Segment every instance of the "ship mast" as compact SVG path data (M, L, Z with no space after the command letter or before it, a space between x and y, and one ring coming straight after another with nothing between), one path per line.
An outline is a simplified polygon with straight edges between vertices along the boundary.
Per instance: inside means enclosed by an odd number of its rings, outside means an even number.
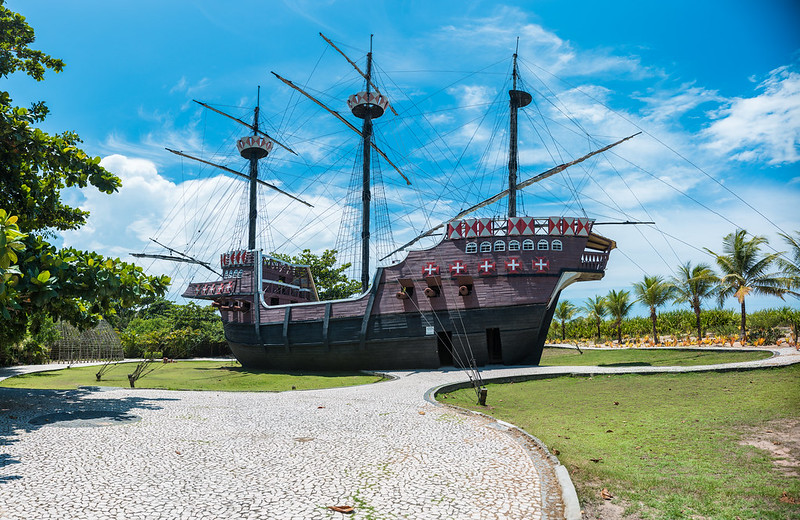
M362 240L362 248L361 277L362 291L366 292L369 284L369 248L370 234L371 168L370 162L371 156L372 124L371 110L363 110L362 136L363 144L362 208L362 230L361 234ZM370 40L370 51L367 55L366 80L366 99L369 100L370 94L372 67L372 34ZM353 114L358 116L353 109Z
M249 181L249 215L248 238L248 250L255 250L256 244L257 194L258 184L265 186L309 207L313 205L281 189L274 185L258 179L258 161L268 155L275 144L293 154L298 155L292 149L278 141L259 129L260 91L259 85L257 102L254 112L254 121L251 125L235 117L198 100L193 101L208 109L220 114L252 130L254 135L241 138L237 142L237 147L242 157L249 160L249 170L248 174L194 156L177 150L166 148L167 152L212 166ZM216 273L207 263L171 248L151 239L159 245L180 256L139 253L130 253L135 257L160 259L201 265Z
M248 250L254 250L256 247L256 231L257 209L257 189L258 167L258 161L261 157L255 153L250 153L248 158L249 160L249 205ZM258 124L260 105L260 86L258 86L257 101L254 111L253 136L257 136L258 132Z
M518 44L519 39L517 39L517 48L513 56L512 88L509 92L510 121L509 142L509 156L508 169L509 173L508 184L508 217L517 217L517 211L516 206L517 183L518 155L518 109L527 106L532 100L532 96L528 93L521 90L517 90L517 82L518 74L517 70Z

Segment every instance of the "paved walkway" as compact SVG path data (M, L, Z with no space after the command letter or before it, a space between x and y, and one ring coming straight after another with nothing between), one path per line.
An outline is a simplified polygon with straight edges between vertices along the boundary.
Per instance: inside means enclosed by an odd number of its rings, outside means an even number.
M564 518L564 505L553 462L521 435L512 435L492 419L465 415L424 400L424 394L433 387L464 380L463 371L394 372L395 380L367 386L301 392L267 393L180 392L137 389L54 391L0 389L0 520L31 519L310 519L349 518L326 508L330 505L354 505L357 519L529 519ZM535 374L649 372L678 370L654 367L490 367L481 371L484 379ZM47 413L105 411L94 423L114 423L125 417L138 420L93 428L55 416L41 426L28 422ZM800 353L787 347L770 359L713 368L740 368L783 365L800 361ZM13 374L42 367L0 369L0 379ZM680 370L706 370L710 367L685 367Z

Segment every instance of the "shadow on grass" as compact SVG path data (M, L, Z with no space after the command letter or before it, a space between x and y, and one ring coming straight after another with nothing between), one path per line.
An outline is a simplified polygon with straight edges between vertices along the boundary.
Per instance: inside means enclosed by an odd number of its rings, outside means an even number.
M647 362L621 362L619 363L603 363L596 365L603 367L622 367L643 366L652 366L652 364Z
M30 433L48 425L52 426L59 421L44 421L37 419L46 416L54 418L77 418L75 417L115 418L133 416L136 410L158 410L162 408L158 402L178 400L169 398L127 397L119 398L99 398L85 399L89 395L98 393L88 388L80 388L76 390L38 390L0 387L0 445L3 449L19 440L19 432ZM23 477L7 474L7 467L22 462L8 453L2 453L0 457L0 485Z
M365 372L338 371L321 372L285 370L286 371L277 370L266 370L250 369L239 366L222 366L214 368L212 367L197 368L197 370L225 370L244 375L267 375L292 376L336 377L361 376L365 375Z

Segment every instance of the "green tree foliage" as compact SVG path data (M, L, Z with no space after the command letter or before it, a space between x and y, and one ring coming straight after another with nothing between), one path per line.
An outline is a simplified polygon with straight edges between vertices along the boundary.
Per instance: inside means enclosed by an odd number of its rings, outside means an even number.
M659 276L649 276L645 275L642 281L633 284L634 292L637 297L637 301L648 307L650 314L650 318L652 325L652 334L653 340L656 344L660 343L659 337L657 331L657 308L667 303L671 298L673 290L672 286L666 282Z
M561 340L564 341L566 336L565 329L567 321L571 321L577 317L579 310L577 307L568 300L562 300L557 306L554 315L561 323Z
M746 329L746 298L751 292L782 297L786 292L786 278L779 273L771 272L774 263L780 257L781 253L774 253L762 256L760 247L768 243L766 237L756 236L748 239L746 230L741 229L727 235L723 239L723 254L718 254L706 248L705 250L714 256L721 273L719 284L719 299L721 304L728 296L736 296L741 308L740 338L743 343L747 340Z
M605 298L608 311L614 319L614 325L616 329L618 342L622 343L622 322L633 306L633 302L630 301L630 292L623 290L617 291L612 289Z
M310 249L305 249L298 255L292 256L284 254L273 254L274 257L296 264L309 266L311 271L318 294L320 300L331 300L345 298L361 292L361 283L346 276L345 271L351 267L350 262L335 268L337 250L326 249L320 256L312 253Z
M192 302L186 305L178 305L163 299L159 299L139 311L139 317L134 318L120 334L120 339L125 351L126 357L146 357L155 353L160 353L155 357L182 358L192 357L200 353L209 352L224 345L225 341L222 323L215 309L211 306L202 307Z
M691 262L687 262L678 268L676 275L671 278L671 283L674 289L673 300L677 303L689 303L694 314L698 340L703 339L703 332L701 320L701 305L703 300L713 296L718 283L718 278L707 264L702 263L692 267Z
M86 187L90 185L103 192L112 193L121 185L119 179L99 165L100 157L91 158L76 146L81 140L72 132L50 135L33 126L44 119L48 111L43 102L34 103L29 109L13 106L10 94L0 90L0 277L0 311L2 322L0 329L0 347L19 343L25 336L32 319L38 314L67 321L79 327L93 326L105 314L113 313L114 309L128 307L153 294L163 295L169 282L168 277L149 277L137 266L70 248L58 250L44 240L56 230L76 229L85 223L89 213L62 203L60 192L67 187ZM59 73L64 63L28 46L34 41L34 33L23 17L7 9L0 0L0 75L4 78L19 70L39 82L48 68Z

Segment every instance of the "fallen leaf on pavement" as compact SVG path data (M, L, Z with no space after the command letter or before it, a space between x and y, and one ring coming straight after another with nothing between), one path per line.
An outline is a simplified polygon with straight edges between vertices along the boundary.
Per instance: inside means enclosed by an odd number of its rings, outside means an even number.
M354 512L354 508L351 506L328 506L328 509L338 512L348 514L350 514Z

